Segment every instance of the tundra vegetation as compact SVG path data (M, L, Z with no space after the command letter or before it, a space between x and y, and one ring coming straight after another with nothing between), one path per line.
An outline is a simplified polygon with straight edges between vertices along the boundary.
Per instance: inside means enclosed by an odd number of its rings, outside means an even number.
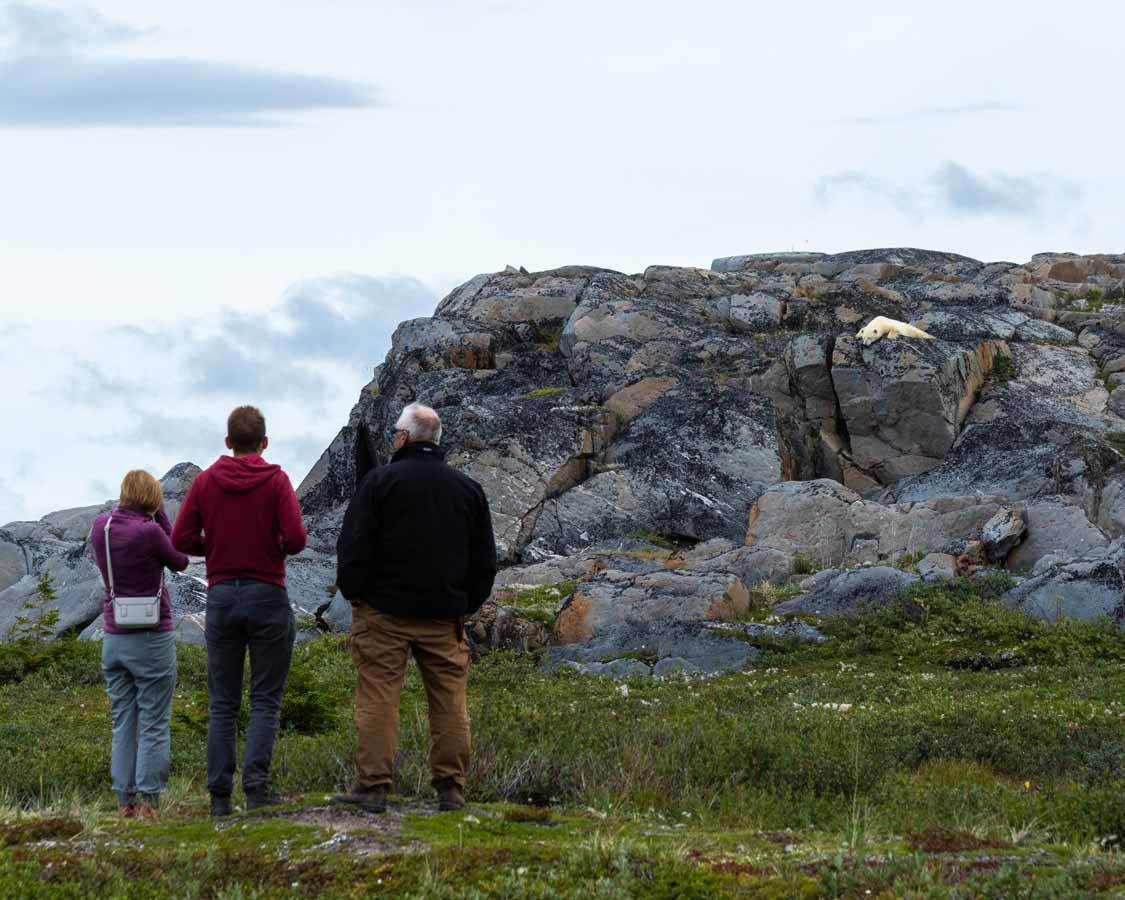
M470 694L475 743L467 811L438 815L427 796L425 696L413 667L405 685L400 769L390 812L381 817L334 811L324 801L352 775L351 662L342 637L298 646L282 712L275 781L292 802L278 810L210 821L203 784L206 720L205 653L181 646L173 726L173 779L157 824L117 819L109 789L109 718L96 644L71 640L0 647L0 820L0 895L7 897L745 897L752 898L1117 896L1125 884L1123 774L1125 755L1125 638L1112 623L1041 622L1008 610L997 599L1010 582L1001 572L984 578L915 585L898 601L869 614L821 622L831 641L822 645L771 644L755 668L709 680L649 679L619 683L560 669L542 672L532 656L494 652L473 668Z

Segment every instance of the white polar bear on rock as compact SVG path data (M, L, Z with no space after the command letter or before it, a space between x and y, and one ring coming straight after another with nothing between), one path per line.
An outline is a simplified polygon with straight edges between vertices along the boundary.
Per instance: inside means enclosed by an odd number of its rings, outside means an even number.
M892 341L901 336L934 340L934 336L910 324L878 315L856 333L856 337L862 339L863 345L868 346L882 337Z

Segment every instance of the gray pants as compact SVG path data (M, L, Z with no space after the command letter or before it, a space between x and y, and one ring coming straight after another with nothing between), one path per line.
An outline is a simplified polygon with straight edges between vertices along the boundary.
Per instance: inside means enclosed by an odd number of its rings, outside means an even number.
M113 788L122 806L132 802L138 791L147 802L155 806L167 781L170 763L170 725L172 701L176 680L176 648L174 632L139 631L127 634L108 634L103 637L102 664L111 703L112 725L112 746L111 769Z

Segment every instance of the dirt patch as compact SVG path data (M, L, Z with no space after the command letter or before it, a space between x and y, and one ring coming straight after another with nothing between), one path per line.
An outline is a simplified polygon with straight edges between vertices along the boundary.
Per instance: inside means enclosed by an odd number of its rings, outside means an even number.
M512 822L542 824L551 824L553 814L549 808L542 806L533 806L529 805L516 807L505 812L503 817L507 821Z
M1009 848L1012 846L1009 842L992 839L979 838L970 833L961 831L950 831L934 828L929 828L923 832L906 835L906 845L912 849L930 852L959 852L980 850Z
M430 816L438 814L437 801L410 800L399 802L389 802L385 814L370 813L351 806L327 804L288 810L271 811L258 814L262 818L278 819L332 831L334 835L313 849L320 850L343 851L358 856L390 852L415 852L427 849L425 845L417 841L405 842L402 837L406 819L417 816ZM465 811L479 815L487 814L467 807Z
M784 846L801 844L805 843L805 839L799 835L790 832L782 831L767 831L765 832L759 832L756 836L772 843Z
M711 870L717 873L738 876L747 876L756 878L760 878L771 874L771 870L751 864L731 861L724 861L710 863Z

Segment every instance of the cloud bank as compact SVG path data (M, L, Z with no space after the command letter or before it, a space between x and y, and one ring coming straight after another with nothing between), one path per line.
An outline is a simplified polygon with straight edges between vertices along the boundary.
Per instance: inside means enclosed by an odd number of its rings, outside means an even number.
M285 291L275 306L258 315L229 310L213 321L188 321L175 328L117 327L93 338L100 355L75 358L42 394L56 416L67 417L72 409L96 410L98 427L89 437L118 468L124 459L163 459L163 467L188 459L205 466L221 451L225 416L234 405L249 403L261 406L271 424L271 457L285 465L294 479L300 479L329 444L373 370L389 349L392 332L401 321L432 314L438 298L425 284L411 277L378 277L347 273L297 282ZM118 476L115 471L92 473L108 483Z
M983 114L1021 112L1025 110L1024 105L1007 101L988 100L984 101L945 105L928 106L901 112L860 116L845 117L836 121L842 124L869 126L904 125L942 121L950 121L967 116Z
M0 39L5 50L0 67L0 127L257 127L279 124L278 116L304 111L334 109L358 109L377 105L376 93L370 85L318 75L295 73L224 62L181 58L147 59L107 55L104 48L142 39L153 31L111 21L89 7L55 7L38 4L10 3L0 7Z
M952 218L990 216L1035 220L1048 215L1069 216L1076 212L1082 198L1082 191L1071 182L1052 174L1018 175L1000 172L981 174L955 162L947 162L917 185L893 182L861 171L849 170L822 177L816 183L813 194L816 202L824 207L854 202L867 206L889 207L916 221L941 216Z

